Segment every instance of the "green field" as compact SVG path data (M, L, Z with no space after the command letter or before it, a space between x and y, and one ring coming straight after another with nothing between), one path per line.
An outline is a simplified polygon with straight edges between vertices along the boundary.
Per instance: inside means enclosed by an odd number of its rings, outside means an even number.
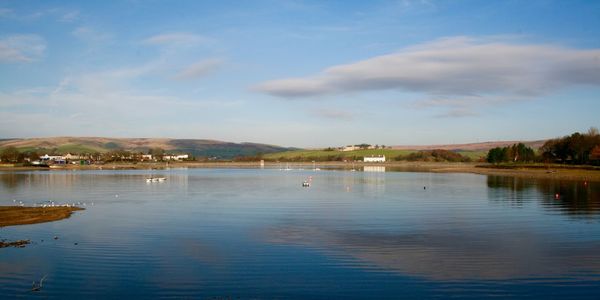
M271 160L322 160L331 156L339 156L351 158L354 157L362 159L365 156L370 156L385 155L388 160L392 160L396 157L401 155L403 156L419 151L415 150L404 150L382 149L370 149L366 150L359 150L343 152L339 151L311 150L296 150L272 153L264 155L264 159ZM488 152L480 151L458 151L457 153L475 160L485 156Z
M487 155L487 151L457 151L457 153L470 158L475 161L481 158L485 158Z
M101 153L109 151L108 150L104 148L99 147L95 147L87 145L75 144L63 144L58 147L57 150L60 153L93 153L97 152Z
M85 145L75 144L65 144L58 146L55 150L54 148L34 147L18 147L17 150L22 153L31 152L35 151L41 154L44 154L56 151L55 152L64 154L69 153L93 153L97 152L102 153L109 151L103 148ZM4 150L6 148L0 148L0 151Z

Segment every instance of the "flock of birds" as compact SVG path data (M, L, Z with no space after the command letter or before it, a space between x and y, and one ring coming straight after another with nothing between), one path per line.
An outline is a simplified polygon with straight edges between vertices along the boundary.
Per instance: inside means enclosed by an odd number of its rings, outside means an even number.
M86 206L89 204L86 202L66 203L57 203L49 200L41 203L33 203L33 207L45 207L43 208L50 207L71 207ZM24 207L27 204L22 201L18 201L15 199L13 199L13 203L17 204L18 202L18 206ZM94 206L94 202L91 202L90 205Z

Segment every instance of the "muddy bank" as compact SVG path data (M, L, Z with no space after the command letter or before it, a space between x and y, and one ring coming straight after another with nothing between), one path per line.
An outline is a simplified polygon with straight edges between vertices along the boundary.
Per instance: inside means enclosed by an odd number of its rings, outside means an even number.
M0 227L50 222L69 218L74 211L83 210L83 208L75 207L33 207L11 206L0 206ZM28 240L20 240L14 241L0 240L0 248L11 247L15 247L22 248L31 242Z
M24 246L30 243L30 240L24 240L12 241L0 240L0 248L12 247L21 248L26 247Z
M83 208L75 207L32 207L10 206L0 206L0 227L9 226L31 224L56 221L62 219L69 218L74 211L83 210Z

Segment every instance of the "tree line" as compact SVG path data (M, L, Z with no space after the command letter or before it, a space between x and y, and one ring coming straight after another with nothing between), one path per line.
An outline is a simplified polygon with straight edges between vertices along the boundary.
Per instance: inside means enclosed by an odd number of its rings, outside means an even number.
M557 163L579 165L600 165L600 135L597 128L590 128L587 133L583 133L576 132L570 135L546 141L537 153L531 148L521 143L505 147L497 147L489 150L486 159L490 163L503 163L510 162L514 163L531 162Z
M587 133L582 134L578 132L559 138L548 140L540 149L541 155L544 162L553 162L571 164L589 164L600 165L600 135L597 128L590 128Z
M536 160L535 152L532 148L528 147L522 143L518 143L511 146L503 147L499 147L493 148L488 151L487 158L487 162L491 163L512 162L532 162Z

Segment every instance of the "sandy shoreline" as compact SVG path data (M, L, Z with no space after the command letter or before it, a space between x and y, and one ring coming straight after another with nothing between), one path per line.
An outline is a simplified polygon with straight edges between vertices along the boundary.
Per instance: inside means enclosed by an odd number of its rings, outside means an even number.
M600 168L582 167L559 165L514 166L497 168L491 165L478 163L454 163L432 162L394 162L378 163L348 162L278 162L265 162L264 167L277 169L289 167L293 169L312 169L313 167L325 169L329 168L344 169L358 169L368 166L383 166L392 171L451 173L471 173L475 174L522 177L544 179L567 180L579 180L600 182ZM172 162L170 163L124 163L97 165L70 165L53 168L27 167L0 167L0 171L25 171L38 170L42 171L65 170L117 170L140 169L193 168L260 168L260 162Z

